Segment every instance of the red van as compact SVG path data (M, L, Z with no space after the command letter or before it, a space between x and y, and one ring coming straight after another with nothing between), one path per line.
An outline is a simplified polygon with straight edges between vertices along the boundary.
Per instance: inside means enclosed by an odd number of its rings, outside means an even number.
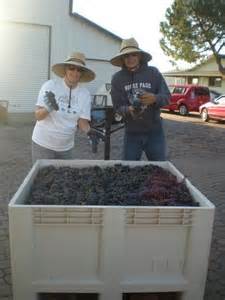
M208 88L208 87L197 85L180 84L177 84L173 85L169 85L169 86L171 93L170 104L164 107L163 108L163 109L167 109L171 111L176 111L178 110L180 114L184 116L188 114L190 112L199 112L199 107L203 104L209 101L210 101L210 92Z

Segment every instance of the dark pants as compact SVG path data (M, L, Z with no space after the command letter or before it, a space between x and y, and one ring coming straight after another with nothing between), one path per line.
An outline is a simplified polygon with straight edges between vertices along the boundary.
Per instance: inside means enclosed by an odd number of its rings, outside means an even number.
M131 133L125 132L124 140L124 144L123 159L126 160L132 160L136 161L140 160L143 152L146 154L148 160L153 161L162 161L166 160L166 144L163 129L161 128L157 128L159 129L146 133Z

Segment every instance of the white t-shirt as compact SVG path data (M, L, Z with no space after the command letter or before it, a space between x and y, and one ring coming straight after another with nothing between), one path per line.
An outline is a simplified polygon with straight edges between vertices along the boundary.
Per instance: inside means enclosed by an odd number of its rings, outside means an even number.
M89 91L85 88L78 85L77 87L71 90L71 97L70 106L69 108L70 88L65 83L63 79L53 79L55 80L50 80L43 84L40 91L36 105L39 106L46 107L46 106L43 100L46 91L52 91L55 95L56 100L59 107L58 111L52 110L45 119L36 122L33 132L32 139L35 143L43 147L56 151L66 151L74 147L74 135L77 128L77 123L80 118L90 120L91 102L91 97Z

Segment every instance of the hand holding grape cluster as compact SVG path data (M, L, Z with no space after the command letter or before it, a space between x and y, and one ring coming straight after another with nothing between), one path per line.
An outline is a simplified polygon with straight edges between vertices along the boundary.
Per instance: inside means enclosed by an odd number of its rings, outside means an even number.
M144 92L146 93L144 93L139 97L142 104L145 105L151 105L155 103L156 101L156 96L152 93Z
M57 103L55 98L55 94L54 93L50 91L46 91L45 94L44 98L44 102L46 106L46 108L49 113L54 110L57 111L59 110L59 107Z

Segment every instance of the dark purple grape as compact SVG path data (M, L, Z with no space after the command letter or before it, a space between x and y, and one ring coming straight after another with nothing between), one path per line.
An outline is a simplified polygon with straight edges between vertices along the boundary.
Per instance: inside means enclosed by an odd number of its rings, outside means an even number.
M59 205L117 205L128 206L132 205L139 206L144 206L148 205L159 206L163 205L168 206L196 206L200 205L193 200L184 182L178 182L176 177L172 174L159 166L148 165L144 166L131 167L117 164L112 167L101 168L97 166L78 169L79 168L61 167L57 168L52 166L46 167L40 170L37 175L31 188L31 192L25 204L35 204L50 205L54 204Z

